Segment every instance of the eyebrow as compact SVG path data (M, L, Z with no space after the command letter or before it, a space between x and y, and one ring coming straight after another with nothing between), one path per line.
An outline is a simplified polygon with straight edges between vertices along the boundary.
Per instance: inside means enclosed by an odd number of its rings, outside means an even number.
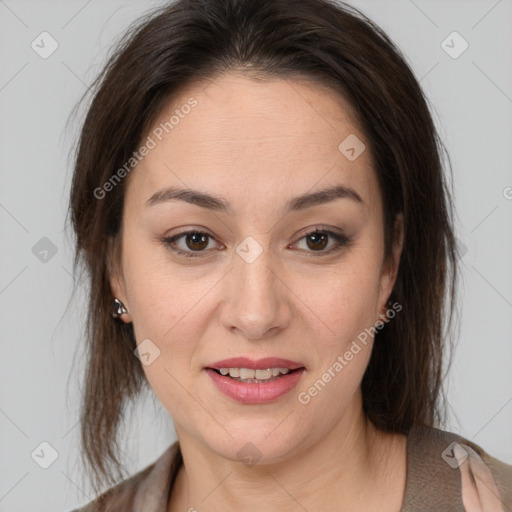
M174 200L179 200L205 208L214 211L230 215L234 215L233 209L224 198L211 195L207 193L189 189L184 189L176 187L170 187L159 191L152 195L146 202L146 206L152 206ZM337 185L318 191L301 195L288 200L284 208L284 214L294 211L301 211L313 207L329 203L337 199L346 198L364 205L364 202L359 194L352 188L342 185Z

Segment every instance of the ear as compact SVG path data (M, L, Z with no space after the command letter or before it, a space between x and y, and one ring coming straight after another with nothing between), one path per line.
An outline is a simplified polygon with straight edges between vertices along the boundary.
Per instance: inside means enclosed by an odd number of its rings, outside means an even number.
M125 284L122 270L121 255L121 241L119 236L114 237L110 236L108 241L107 260L107 269L110 286L113 296L122 302L128 311L127 313L121 315L120 319L125 323L129 323L132 321L130 313L129 314L130 309L127 298Z
M380 313L387 310L387 304L395 283L398 272L403 247L404 237L404 224L403 213L399 212L395 217L392 236L392 247L390 256L383 263L380 285L379 308Z

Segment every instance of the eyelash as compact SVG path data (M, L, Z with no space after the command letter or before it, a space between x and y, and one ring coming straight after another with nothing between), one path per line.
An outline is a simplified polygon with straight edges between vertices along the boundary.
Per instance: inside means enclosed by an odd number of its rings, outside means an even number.
M319 253L311 257L328 255L339 251L345 247L349 246L351 242L350 238L327 229L314 228L302 236L298 241L300 241L314 234L324 234L330 236L336 243L335 247L328 250L313 251L311 250L305 252ZM177 240L187 235L197 234L198 235L205 235L211 239L215 238L205 232L194 230L193 230L180 233L171 237L161 239L162 244L170 249L178 255L189 258L203 257L202 253L208 252L206 250L198 251L182 251L173 247Z

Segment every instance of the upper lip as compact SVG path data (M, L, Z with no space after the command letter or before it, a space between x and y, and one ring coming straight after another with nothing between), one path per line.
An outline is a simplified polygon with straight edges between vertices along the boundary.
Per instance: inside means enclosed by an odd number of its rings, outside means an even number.
M222 368L245 368L252 369L285 368L292 370L302 368L305 366L295 361L286 359L273 357L267 357L255 360L244 357L239 357L235 358L225 359L210 364L205 367L218 370Z

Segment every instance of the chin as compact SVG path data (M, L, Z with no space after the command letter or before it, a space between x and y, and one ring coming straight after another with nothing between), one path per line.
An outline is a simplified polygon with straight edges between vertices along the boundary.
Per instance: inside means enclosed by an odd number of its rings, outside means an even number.
M278 421L272 420L264 420L258 421L253 419L224 425L230 435L221 429L222 435L213 437L203 434L203 442L214 452L219 456L235 462L242 462L249 466L267 464L273 464L285 461L299 452L309 443L303 438L304 434L296 424L297 432L291 423L284 428L283 423L279 424L282 419Z

